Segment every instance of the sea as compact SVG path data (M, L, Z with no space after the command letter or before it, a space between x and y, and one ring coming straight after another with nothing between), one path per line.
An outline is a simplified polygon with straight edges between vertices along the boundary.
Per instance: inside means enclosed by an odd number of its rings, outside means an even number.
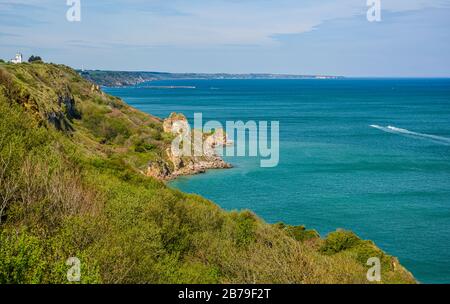
M210 170L206 174L180 178L170 183L170 187L201 195L213 201L226 210L238 210L249 209L269 223L282 222L293 225L304 225L308 228L315 229L323 236L339 228L351 230L362 238L372 240L382 249L394 256L422 283L450 283L450 79L344 79L257 80L181 80L159 81L121 88L104 88L107 93L123 98L130 106L162 118L168 117L171 112L180 112L186 115L192 124L194 113L202 113L204 122L214 120L221 122L232 121L279 122L279 164L271 168L261 167L259 157L224 157L235 168L226 170Z

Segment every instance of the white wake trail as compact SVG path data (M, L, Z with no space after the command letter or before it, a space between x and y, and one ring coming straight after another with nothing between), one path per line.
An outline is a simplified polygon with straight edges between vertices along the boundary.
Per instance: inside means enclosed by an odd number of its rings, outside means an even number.
M411 131L406 129L398 128L393 126L389 126L385 127L377 125L371 125L369 126L380 130L381 130L385 132L397 134L422 139L429 139L433 141L441 144L450 145L450 138L439 136L421 133Z

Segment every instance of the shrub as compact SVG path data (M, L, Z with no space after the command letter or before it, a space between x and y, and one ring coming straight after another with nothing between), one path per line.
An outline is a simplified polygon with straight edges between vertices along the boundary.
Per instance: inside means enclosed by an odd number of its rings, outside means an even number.
M125 123L125 122L117 118L110 117L106 115L104 110L100 108L96 107L90 107L82 111L83 125L89 129L95 136L99 138L105 143L112 143L119 135L123 138L128 138L131 133L129 127Z
M332 255L340 252L354 247L360 243L361 241L353 232L344 230L337 230L337 231L330 233L325 240L324 244L321 246L320 251L325 254Z
M142 140L136 144L135 147L135 152L142 153L148 152L155 149L156 148L155 145L148 143L147 143Z
M243 211L243 212L236 214L233 218L236 225L236 244L239 246L247 246L251 243L255 241L255 235L256 221L255 216L252 212L248 211Z
M319 233L315 230L310 230L306 229L304 225L298 226L294 226L286 225L283 223L279 223L275 225L275 226L283 230L291 237L296 240L301 242L308 241L308 240L320 238L320 237Z
M38 62L42 63L43 62L41 57L39 56L35 56L33 55L29 57L28 61L29 63Z
M40 283L43 277L45 266L45 262L43 258L44 250L40 241L36 238L24 232L17 233L13 231L8 231L4 230L0 232L0 284L9 284Z

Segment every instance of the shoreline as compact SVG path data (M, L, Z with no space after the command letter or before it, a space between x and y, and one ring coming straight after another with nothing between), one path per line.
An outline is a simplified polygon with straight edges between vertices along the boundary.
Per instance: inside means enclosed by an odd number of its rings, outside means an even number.
M150 162L144 175L154 177L161 180L170 180L182 176L203 174L210 169L230 169L234 167L225 161L216 150L219 147L224 147L232 144L228 139L226 133L221 129L209 134L200 133L200 131L192 130L185 115L173 112L169 117L163 120L163 131L168 134L175 137L173 140L178 137L182 144L190 143L190 150L187 156L179 153L183 151L173 151L173 147L166 147L165 151L166 157L157 161ZM200 136L202 141L199 145L196 141L192 141L192 137Z

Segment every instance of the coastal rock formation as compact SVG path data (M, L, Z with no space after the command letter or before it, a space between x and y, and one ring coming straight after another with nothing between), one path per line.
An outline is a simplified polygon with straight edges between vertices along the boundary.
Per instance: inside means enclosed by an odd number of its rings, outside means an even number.
M217 155L216 148L218 147L222 147L226 146L233 145L233 144L228 138L224 130L222 129L218 129L211 135L207 136L204 143L204 153L207 155L212 157Z
M169 166L164 161L160 160L157 161L149 163L149 165L147 170L146 175L154 177L158 179L165 179L172 174L171 173Z
M232 166L224 161L219 154L216 149L221 146L229 145L230 143L224 130L217 130L211 134L198 133L200 130L191 130L188 122L186 118L183 114L173 113L163 122L163 128L164 132L181 137L185 143L192 144L187 148L188 153L181 154L172 147L166 149L167 158L167 162L150 162L146 175L165 180L175 178L179 176L191 175L203 173L210 169L222 169L231 168ZM193 139L196 137L202 139L201 142Z
M175 126L178 124L177 128L182 128L183 126L187 129L186 130L190 129L187 119L183 114L179 113L171 113L169 117L163 121L163 128L164 132L169 133L173 133L177 134L178 132L179 131L175 131Z

